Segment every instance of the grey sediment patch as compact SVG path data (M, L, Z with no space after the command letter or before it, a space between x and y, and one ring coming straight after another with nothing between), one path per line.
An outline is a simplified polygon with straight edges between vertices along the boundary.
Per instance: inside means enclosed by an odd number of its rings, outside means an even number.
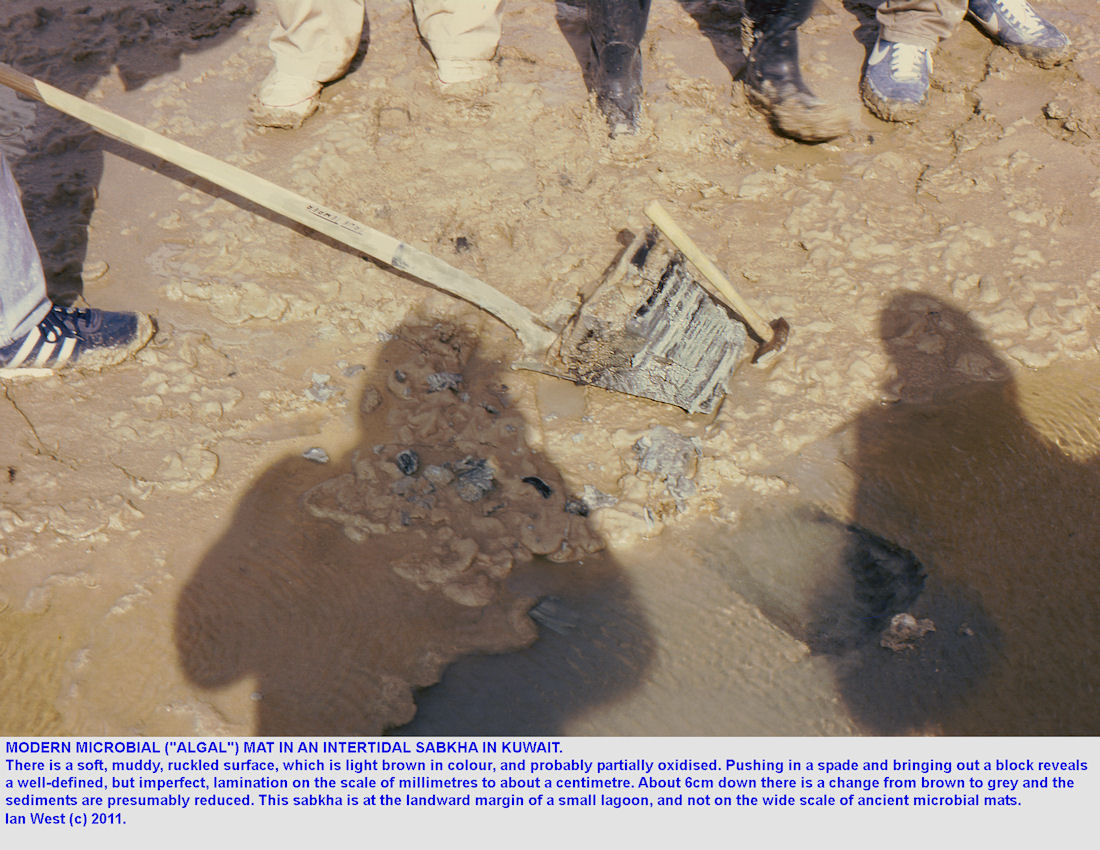
M757 607L766 618L830 664L840 694L854 720L869 731L884 735L927 729L962 704L989 671L1000 637L978 597L964 587L929 569L912 552L860 526L845 523L802 501L754 509L745 515L737 530L722 540L708 542L706 557L737 593Z
M324 403L337 393L337 390L329 384L331 376L327 374L313 373L311 377L311 386L306 389L303 393L310 399L319 403Z
M395 463L404 475L409 476L416 474L420 467L420 459L418 454L410 449L399 452L395 459Z
M472 457L467 457L452 466L455 477L454 486L459 496L463 501L470 502L479 501L495 487L495 480L492 468L486 460Z
M426 381L429 393L439 392L445 390L456 390L463 383L463 375L453 372L437 372L428 375Z
M647 473L664 483L680 511L685 510L687 500L697 492L693 476L700 452L699 441L695 438L683 437L665 426L654 426L634 444L633 450L638 460L638 472Z
M880 633L893 615L907 610L921 594L926 578L924 567L912 553L863 528L841 522L812 505L797 504L788 510L754 511L747 516L736 534L723 546L723 563L720 567L735 591L757 606L775 624L808 646L813 653L838 655L861 646Z

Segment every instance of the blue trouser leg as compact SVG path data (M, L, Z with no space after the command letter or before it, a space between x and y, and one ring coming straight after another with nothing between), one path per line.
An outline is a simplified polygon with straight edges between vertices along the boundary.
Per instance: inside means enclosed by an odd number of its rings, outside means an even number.
M46 316L51 306L47 297L45 281L39 256L27 224L16 184L6 161L0 152L0 346L6 345L26 334Z

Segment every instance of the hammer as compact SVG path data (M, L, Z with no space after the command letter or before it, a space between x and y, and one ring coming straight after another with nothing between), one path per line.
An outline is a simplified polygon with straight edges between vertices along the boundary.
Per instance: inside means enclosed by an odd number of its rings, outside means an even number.
M770 354L779 352L785 347L790 330L788 322L782 316L768 323L744 301L727 278L693 241L671 218L665 209L656 201L652 201L645 209L646 215L676 247L704 276L719 292L726 302L747 324L752 335L759 345L751 360L754 365Z

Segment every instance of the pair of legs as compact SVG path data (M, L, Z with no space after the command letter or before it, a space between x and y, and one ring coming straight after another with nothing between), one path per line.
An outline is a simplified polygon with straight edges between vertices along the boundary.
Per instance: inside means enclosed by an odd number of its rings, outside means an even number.
M861 85L862 96L871 111L886 121L913 121L926 103L932 68L932 54L940 41L951 35L966 16L994 41L1047 69L1073 58L1073 50L1068 38L1054 26L1038 15L1026 0L885 0L875 12L880 27L877 41L869 57Z
M814 0L744 0L744 16L751 22L752 42L748 52L744 78L750 100L767 115L778 132L806 141L823 141L847 133L850 119L842 110L817 98L802 79L799 65L797 28L810 17ZM599 106L609 121L612 135L636 130L642 95L642 81L640 44L645 31L651 0L588 0L588 20L596 66L593 82Z
M321 84L337 79L346 72L358 48L365 14L365 0L274 0L278 22L268 42L274 58L274 69L261 86L251 108L256 122L266 126L297 127L317 109ZM503 0L412 0L418 28L434 57L440 81L445 84L467 82L487 76L500 39L503 13Z
M1055 27L1040 17L1025 0L885 0L876 11L881 33L868 61L861 87L863 98L872 111L886 120L912 121L925 103L931 71L931 53L939 41L953 33L966 14L995 41L1046 68L1072 59L1073 51L1067 38ZM814 96L800 75L797 28L810 17L814 0L743 0L744 13L751 25L752 38L743 79L751 102L763 111L779 133L810 142L827 140L848 132L850 119L842 111ZM588 0L588 21L597 68L593 80L599 106L608 119L613 135L636 130L642 95L640 44L645 31L651 0Z
M79 361L84 365L109 365L120 361L142 347L153 336L154 326L150 318L138 314L58 307L50 302L39 256L24 215L18 190L6 161L0 152L0 377L22 374L48 373L52 370Z

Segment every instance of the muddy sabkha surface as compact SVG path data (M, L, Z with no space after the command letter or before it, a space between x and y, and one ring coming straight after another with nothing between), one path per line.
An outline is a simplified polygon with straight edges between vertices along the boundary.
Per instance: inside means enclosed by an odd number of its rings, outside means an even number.
M1100 14L1088 0L1047 0L1042 7L1079 45L1075 63L1045 72L992 45L967 24L940 49L927 116L916 127L882 125L858 108L857 81L874 26L869 8L826 0L802 33L810 84L861 114L853 136L813 148L774 137L741 91L737 3L655 3L646 49L647 111L641 135L611 142L587 101L583 4L510 0L495 86L441 92L405 3L373 3L356 67L324 92L322 111L298 132L256 131L245 119L249 93L267 71L271 12L250 2L12 2L0 12L0 55L20 69L435 253L538 311L561 317L616 258L621 230L640 230L644 203L657 197L767 317L785 316L794 330L787 351L762 369L742 367L721 410L707 417L509 369L520 348L496 321L43 108L2 95L3 134L56 297L156 313L161 329L153 346L111 372L4 383L0 416L0 690L5 734L375 733L404 724L411 733L770 734L1098 732L1089 696L1097 687L1097 384ZM883 631L902 609L918 628Z

